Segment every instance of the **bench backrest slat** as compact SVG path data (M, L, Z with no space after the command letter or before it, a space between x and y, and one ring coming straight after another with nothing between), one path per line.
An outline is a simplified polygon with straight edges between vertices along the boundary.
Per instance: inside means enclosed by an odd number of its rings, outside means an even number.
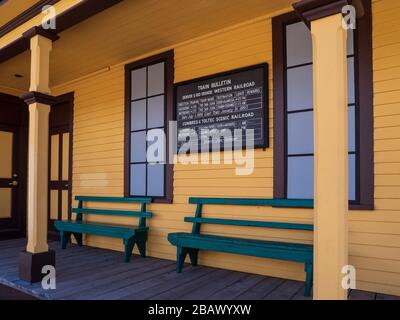
M274 199L238 198L205 198L189 197L189 204L201 204L224 205L234 205L257 206L285 207L302 208L313 208L313 199Z
M229 219L207 218L201 218L185 217L184 220L186 222L191 222L198 225L202 223L207 224L229 225L238 226L262 227L267 228L283 229L298 230L313 231L313 225L311 224L286 223L282 222L270 222L260 221L238 220Z
M82 221L83 219L82 215L86 214L109 215L114 216L139 217L139 226L145 229L146 225L146 218L152 218L152 213L146 211L146 204L152 202L152 198L148 197L142 198L135 198L113 197L87 196L75 196L75 200L77 200L78 204L77 208L72 208L71 212L69 212L69 220L72 220L71 214L76 212L76 221ZM141 204L140 211L128 210L100 209L91 209L83 207L83 202L87 202L86 201L90 202L113 203L136 203Z
M189 204L196 204L196 211L194 217L188 217L184 218L184 221L193 223L192 230L192 234L200 234L201 224L208 224L227 225L238 226L259 227L279 229L301 230L308 231L313 231L315 227L311 224L281 222L258 221L230 219L208 218L202 218L202 208L206 205L230 205L253 206L266 206L286 208L288 207L295 208L313 208L313 199L268 199L246 198L211 198L189 197Z
M75 196L75 200L82 201L104 202L113 203L150 203L152 202L152 198L147 197L143 198L134 198L114 197L109 197L89 196Z
M120 210L97 209L77 208L73 208L72 211L73 213L84 214L92 214L105 215L122 216L141 217L145 217L149 218L153 217L151 212L132 211Z

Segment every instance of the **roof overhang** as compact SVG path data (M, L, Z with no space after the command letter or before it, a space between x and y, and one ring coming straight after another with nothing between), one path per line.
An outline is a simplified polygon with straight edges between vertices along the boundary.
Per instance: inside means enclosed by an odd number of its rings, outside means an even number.
M82 0L76 4L56 16L56 29L51 31L56 34L57 34L73 26L122 1L123 0ZM0 37L5 35L41 13L42 7L46 5L55 4L61 0L46 0L40 2L12 20L8 23L0 28ZM29 38L21 34L18 38L14 40L0 49L0 63L1 63L29 49ZM23 31L27 32L29 29Z

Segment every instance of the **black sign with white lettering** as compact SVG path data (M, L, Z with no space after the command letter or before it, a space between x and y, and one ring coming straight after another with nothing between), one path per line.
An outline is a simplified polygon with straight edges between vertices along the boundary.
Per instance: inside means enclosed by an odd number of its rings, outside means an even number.
M252 142L255 148L264 148L268 146L268 122L267 105L268 99L267 94L268 66L267 63L213 75L180 83L175 86L176 102L176 115L178 134L178 151L183 144L197 144L199 151L206 151L219 134L220 140L220 147L222 151L225 142L229 142L236 148L246 147Z

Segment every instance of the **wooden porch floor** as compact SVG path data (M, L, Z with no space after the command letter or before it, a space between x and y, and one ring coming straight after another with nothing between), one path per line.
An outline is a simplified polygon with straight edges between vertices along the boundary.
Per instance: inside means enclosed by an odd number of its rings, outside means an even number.
M0 283L41 299L96 300L106 299L143 300L212 300L216 299L227 300L253 299L258 300L298 300L311 299L303 296L304 284L301 282L200 266L196 267L186 266L181 274L175 273L175 262L148 257L144 259L138 256L133 256L130 263L123 262L123 253L98 248L71 246L66 250L61 250L57 242L50 242L51 249L56 250L57 289L53 290L43 290L40 283L32 285L18 278L18 256L25 246L25 239L0 241ZM354 290L350 292L349 298L367 300L400 299L397 297Z

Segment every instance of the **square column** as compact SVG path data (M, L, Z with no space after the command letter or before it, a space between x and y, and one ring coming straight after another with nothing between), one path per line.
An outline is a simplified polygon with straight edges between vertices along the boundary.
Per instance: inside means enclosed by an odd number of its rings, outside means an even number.
M306 0L293 5L297 12L311 29L313 49L313 79L314 101L314 265L314 282L313 291L314 299L327 300L347 300L347 290L341 286L344 275L341 269L348 264L348 123L347 94L347 30L343 27L341 9L348 1L312 1Z
M48 265L55 266L55 251L49 251L47 240L48 222L48 182L49 130L49 120L50 106L54 102L54 98L48 95L49 91L49 59L54 37L46 36L50 32L38 28L34 28L23 35L30 38L31 50L31 78L30 91L21 97L29 106L29 139L28 162L28 187L27 216L27 244L26 251L21 252L19 262L19 275L21 279L32 283L41 281L43 276L42 271L43 266Z

